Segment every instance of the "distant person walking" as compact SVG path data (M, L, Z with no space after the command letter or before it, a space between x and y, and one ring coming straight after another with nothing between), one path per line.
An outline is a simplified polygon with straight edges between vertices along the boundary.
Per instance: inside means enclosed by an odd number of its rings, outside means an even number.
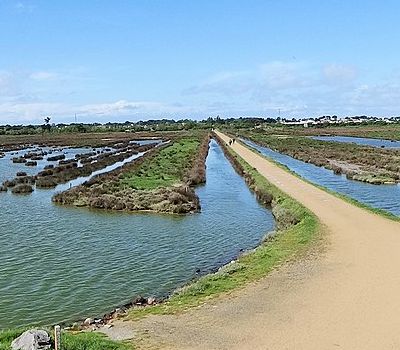
M231 147L232 143L232 139L229 139L229 144Z

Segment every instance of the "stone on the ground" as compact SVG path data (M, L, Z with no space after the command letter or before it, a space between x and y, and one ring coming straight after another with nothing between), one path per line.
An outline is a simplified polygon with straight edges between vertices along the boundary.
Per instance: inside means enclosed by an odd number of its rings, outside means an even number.
M91 318L86 318L83 323L85 325L89 325L93 323L95 321Z
M11 343L11 350L45 350L50 349L51 345L50 338L47 332L43 330L32 329L25 332Z
M152 297L149 297L147 300L147 304L150 305L152 305L156 303L156 299Z

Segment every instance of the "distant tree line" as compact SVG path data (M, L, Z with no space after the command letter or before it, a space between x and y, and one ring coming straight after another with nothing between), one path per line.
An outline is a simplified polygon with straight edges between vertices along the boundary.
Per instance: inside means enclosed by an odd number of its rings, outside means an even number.
M216 116L201 120L193 120L188 118L176 120L172 119L156 119L133 122L129 121L123 122L109 122L104 124L98 123L94 123L50 124L50 117L45 117L43 125L6 125L0 126L0 135L22 135L48 133L80 133L103 132L127 132L150 131L173 131L199 129L209 129L223 127L234 129L251 128L259 128L264 126L273 127L282 125L281 122L291 120L295 121L297 119L251 117L227 118L223 118ZM366 118L362 123L359 122L353 125L385 124L388 122L381 119L373 117ZM391 123L400 123L400 117L391 117ZM320 123L314 127L327 127L332 126L327 123ZM318 121L328 117L327 116L316 118L309 118L313 120ZM329 117L332 120L337 120L337 116ZM367 117L352 117L352 119L363 118ZM352 125L352 122L346 122L346 125Z

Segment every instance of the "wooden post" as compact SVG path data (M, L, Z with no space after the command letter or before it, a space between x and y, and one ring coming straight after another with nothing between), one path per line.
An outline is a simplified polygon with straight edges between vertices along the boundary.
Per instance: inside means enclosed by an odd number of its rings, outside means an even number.
M61 350L61 327L58 325L57 324L54 328L54 332L55 346L55 350Z

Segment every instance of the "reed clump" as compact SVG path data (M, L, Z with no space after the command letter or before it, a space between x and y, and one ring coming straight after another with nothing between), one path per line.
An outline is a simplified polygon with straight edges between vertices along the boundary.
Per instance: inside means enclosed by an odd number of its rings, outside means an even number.
M18 184L12 188L12 193L15 194L28 194L33 192L33 188L31 185L27 184Z

